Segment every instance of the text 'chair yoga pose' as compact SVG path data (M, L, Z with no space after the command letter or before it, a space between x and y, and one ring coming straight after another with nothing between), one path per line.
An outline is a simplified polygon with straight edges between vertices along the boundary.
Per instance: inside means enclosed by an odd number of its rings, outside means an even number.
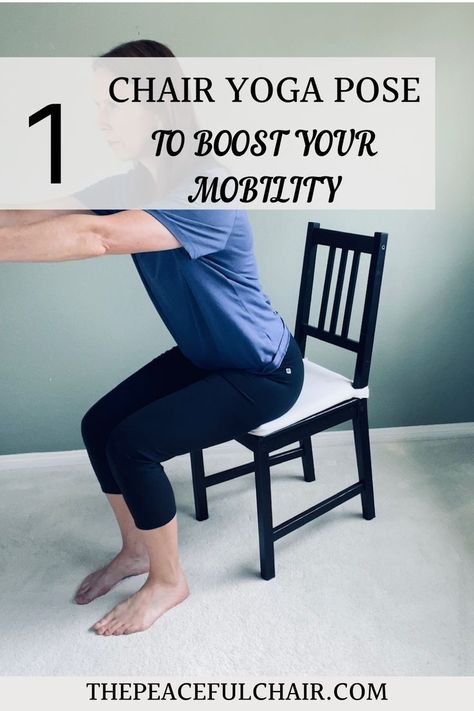
M248 463L205 476L202 450L190 451L196 520L208 519L206 488L254 471L255 475L261 578L268 580L275 576L274 546L275 541L355 496L361 496L363 518L370 521L375 515L367 408L369 374L387 239L387 233L375 232L374 237L320 228L319 223L309 222L307 230L294 336L301 350L304 363L304 384L298 400L285 414L234 439L253 452L254 460ZM273 525L270 466L301 457L305 482L316 481L311 440L312 435L350 420L353 428L358 475L357 482L277 525ZM353 382L339 373L324 368L304 357L307 335L357 353ZM348 336L356 289L361 280L359 270L362 255L368 255L368 270L362 301L359 336L357 340ZM309 325L318 246L327 256L317 325ZM327 309L337 250L340 252L332 308ZM348 276L345 303L340 311L346 268ZM300 446L271 455L272 451L280 449L297 441ZM342 317L341 333L335 333L340 313ZM350 253L352 257L349 273L348 257Z

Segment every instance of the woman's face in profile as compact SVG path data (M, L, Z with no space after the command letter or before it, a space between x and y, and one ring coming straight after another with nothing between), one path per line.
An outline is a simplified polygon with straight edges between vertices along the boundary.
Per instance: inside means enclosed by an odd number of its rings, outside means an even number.
M132 89L124 82L120 82L120 91L116 90L121 99L130 99L125 102L118 102L113 100L109 92L110 84L116 75L104 68L94 69L93 93L97 109L97 118L99 127L108 143L117 157L122 160L138 160L154 155L155 146L150 134L161 126L157 113L149 108L154 105L140 102L132 102Z

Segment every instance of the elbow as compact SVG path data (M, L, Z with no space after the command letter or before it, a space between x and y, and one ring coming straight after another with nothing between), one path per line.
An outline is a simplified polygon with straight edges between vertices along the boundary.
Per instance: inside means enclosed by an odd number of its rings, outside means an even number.
M95 257L103 256L108 253L106 236L100 222L100 217L80 214L81 215L74 214L59 218L56 218L61 227L58 231L61 236L61 239L65 238L65 246L62 250L61 260L78 259L85 259ZM51 221L54 225L55 220Z
M108 236L104 225L101 221L101 217L93 217L84 221L81 225L83 229L79 231L80 247L81 251L86 253L84 257L98 257L110 254Z
M89 251L91 257L98 257L107 255L112 253L109 248L107 239L105 237L102 231L98 230L94 230L89 233Z
M91 232L91 246L94 252L94 256L117 255L128 253L128 249L124 248L122 235L124 234L120 229L120 225L115 221L111 221L109 216L95 217L90 224Z

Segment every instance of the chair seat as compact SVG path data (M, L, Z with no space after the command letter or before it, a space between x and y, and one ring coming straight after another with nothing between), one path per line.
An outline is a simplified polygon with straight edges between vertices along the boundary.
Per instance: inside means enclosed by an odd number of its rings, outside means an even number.
M351 380L341 374L325 368L303 357L304 369L304 381L301 393L293 406L281 416L265 423L250 431L249 434L260 436L265 436L318 413L352 398L369 398L369 387L358 389L353 388Z

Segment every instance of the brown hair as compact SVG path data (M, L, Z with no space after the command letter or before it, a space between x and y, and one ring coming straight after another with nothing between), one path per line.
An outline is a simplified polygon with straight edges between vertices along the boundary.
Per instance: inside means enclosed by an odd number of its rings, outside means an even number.
M100 57L175 57L172 51L165 45L157 41L149 39L140 39L122 43L116 46Z

